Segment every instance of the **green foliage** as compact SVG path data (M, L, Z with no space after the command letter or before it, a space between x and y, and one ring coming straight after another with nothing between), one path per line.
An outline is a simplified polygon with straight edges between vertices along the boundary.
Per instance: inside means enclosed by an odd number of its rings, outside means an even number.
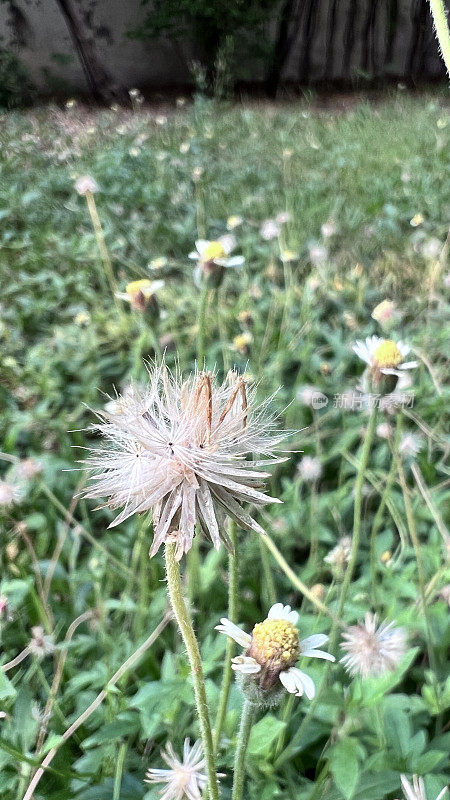
M9 50L0 46L0 108L9 108L22 105L29 103L32 95L32 86L30 82L25 68L18 58Z
M0 793L3 800L22 798L37 762L36 747L44 729L42 756L104 689L105 700L61 748L36 792L36 800L112 800L121 745L127 745L119 799L155 800L159 788L143 784L146 768L163 766L158 752L169 739L179 753L185 736L199 737L187 657L172 624L113 687L107 683L162 619L167 607L162 559L148 559L152 525L146 518L132 519L109 531L112 513L80 498L84 475L77 462L97 439L89 428L98 409L133 377L145 381L143 360L166 348L168 364L190 371L195 359L199 292L188 257L196 239L223 235L229 215L243 217L234 232L246 265L240 270L227 269L221 286L208 294L206 308L207 365L222 375L233 365L254 374L261 399L280 388L273 401L282 425L292 430L287 461L274 467L270 490L284 505L267 507L259 517L297 576L309 587L320 584L327 608L336 613L341 578L323 559L352 526L354 482L367 420L365 411L337 408L333 397L354 390L364 367L351 350L354 340L382 332L370 313L385 296L395 300L400 312L390 334L412 344L420 365L414 373L414 406L404 414L403 430L423 436L415 463L427 492L427 503L407 460L406 479L423 555L435 666L429 663L426 628L418 592L418 574L397 474L389 490L375 545L375 584L372 580L370 534L391 463L390 443L377 434L365 478L362 545L343 620L352 625L370 609L406 628L410 648L395 672L378 678L351 679L337 662L316 707L297 697L258 715L250 737L246 796L252 800L389 800L400 795L400 773L424 775L428 800L433 800L448 780L449 735L444 716L450 704L448 606L442 590L450 581L445 549L448 441L445 430L448 301L443 277L448 269L445 250L450 202L448 180L450 119L440 96L412 98L399 93L373 106L358 104L338 114L305 101L293 107L220 108L204 100L162 119L157 113L46 109L0 116L0 303L0 435L2 440L1 481L11 480L14 457L37 459L43 471L25 483L17 503L0 509L0 594L9 600L0 622L1 664L16 658L27 645L34 625L53 631L57 650L40 661L30 656L0 676ZM330 629L329 620L299 593L255 536L239 532L239 619L247 631L264 616L274 597L299 609L301 637ZM192 602L211 708L216 710L226 641L213 628L227 612L226 553L201 542L198 577ZM95 196L119 291L138 278L164 279L155 304L142 315L123 303L118 312L105 280L84 198L74 193L74 176L93 174L101 189ZM229 797L242 696L233 683L219 758L223 798ZM323 476L311 487L296 470L304 454L320 458ZM290 212L279 241L261 238L260 224L282 211ZM328 405L315 410L301 400L306 385L326 394ZM66 658L48 720L42 717L61 654ZM320 688L325 665L313 660L302 666ZM87 610L91 613L65 642L70 624ZM281 262L279 248L295 252L296 260ZM333 221L335 233L325 237L320 226Z

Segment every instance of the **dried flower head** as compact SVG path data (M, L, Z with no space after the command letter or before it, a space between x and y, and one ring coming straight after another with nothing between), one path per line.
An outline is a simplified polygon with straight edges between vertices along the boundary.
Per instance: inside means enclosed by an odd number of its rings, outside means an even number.
M348 563L350 557L352 544L352 540L350 536L344 536L338 543L324 558L324 562L330 565L331 567L340 571L344 570Z
M32 637L28 645L28 649L34 656L40 660L54 651L54 646L52 637L50 635L46 635L42 626L35 626L31 628Z
M389 439L393 434L393 429L389 422L386 421L381 423L377 426L376 431L378 437L384 439Z
M320 460L317 458L306 455L302 459L298 466L298 472L302 480L313 483L320 479L322 472L322 466Z
M314 657L334 661L334 656L317 648L326 643L328 637L320 633L300 640L297 627L298 613L287 606L277 603L270 608L267 618L262 622L255 625L250 635L226 618L222 618L215 629L231 638L245 649L245 654L233 659L232 666L234 671L253 676L252 680L264 692L272 691L279 683L290 693L300 697L304 692L310 700L315 696L315 686L311 678L294 666L301 657Z
M0 507L4 507L6 508L20 501L22 494L21 487L14 483L8 480L2 480L0 483Z
M120 414L99 412L100 423L94 426L106 439L106 445L94 451L87 463L95 473L91 478L93 485L86 493L87 497L109 497L106 505L112 508L124 508L109 527L117 525L134 514L153 510L154 538L149 555L154 556L163 542L175 540L177 560L190 549L197 522L217 549L221 539L230 547L223 523L224 514L232 517L246 530L261 532L261 527L241 506L246 501L256 505L277 501L260 491L268 474L264 469L274 458L273 450L285 436L274 431L274 420L266 412L271 399L256 407L254 389L248 392L244 378L231 371L222 385L218 385L210 372L196 373L184 380L180 374L171 374L163 362L149 370L149 383L144 390L132 385L127 393L117 398ZM254 452L263 454L264 460L251 459Z
M161 800L201 800L202 793L207 784L207 777L205 773L206 764L203 754L202 745L199 740L191 748L189 738L185 738L182 761L178 758L171 743L167 742L165 750L161 751L161 756L169 769L158 769L152 768L147 771L144 782L150 784L165 783L166 787L161 794Z
M340 647L347 652L341 660L350 676L359 674L365 677L372 676L376 677L395 670L406 652L406 633L404 629L394 627L394 622L388 623L384 621L378 626L378 617L368 612L365 617L365 621L354 626L350 626L343 635L344 640Z
M405 775L401 775L401 781L405 800L427 800L423 778L416 775L412 775L412 783L409 782ZM447 787L444 787L435 799L437 800L441 800L447 792Z
M75 188L78 194L82 196L95 193L99 191L99 187L95 180L90 176L86 175L78 178L75 182Z

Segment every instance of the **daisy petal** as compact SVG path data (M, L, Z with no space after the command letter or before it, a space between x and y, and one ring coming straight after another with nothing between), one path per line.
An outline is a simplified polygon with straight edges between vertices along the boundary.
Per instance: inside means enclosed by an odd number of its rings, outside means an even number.
M215 626L215 629L227 636L246 649L250 644L251 640L251 636L245 632L232 622L226 618L221 618L220 625Z

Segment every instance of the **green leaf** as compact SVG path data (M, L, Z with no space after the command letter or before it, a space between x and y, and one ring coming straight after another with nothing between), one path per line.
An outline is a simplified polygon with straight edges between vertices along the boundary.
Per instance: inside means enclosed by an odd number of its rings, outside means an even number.
M267 715L254 726L251 732L248 749L249 754L254 755L264 755L269 753L272 745L279 735L286 728L286 723L279 720L272 715Z
M0 667L0 701L15 697L17 693L14 687Z
M330 767L336 785L347 800L352 797L358 783L359 773L358 753L359 747L358 743L354 739L348 738L340 741L330 749L329 753Z

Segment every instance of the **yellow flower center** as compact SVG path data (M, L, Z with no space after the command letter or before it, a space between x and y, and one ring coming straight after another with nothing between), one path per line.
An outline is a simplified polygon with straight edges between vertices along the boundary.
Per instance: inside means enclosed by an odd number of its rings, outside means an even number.
M126 293L129 295L135 295L141 292L145 295L151 293L152 282L147 279L143 279L129 282L126 287Z
M213 261L218 258L222 258L226 256L226 253L222 244L218 241L210 241L204 250L201 256L202 261L205 262Z
M263 666L270 664L271 668L282 670L294 665L298 659L300 650L298 629L290 622L282 619L268 619L254 626L252 633L252 639L248 654Z
M395 342L391 340L384 340L375 350L373 354L377 366L381 368L395 368L402 362L403 357Z

